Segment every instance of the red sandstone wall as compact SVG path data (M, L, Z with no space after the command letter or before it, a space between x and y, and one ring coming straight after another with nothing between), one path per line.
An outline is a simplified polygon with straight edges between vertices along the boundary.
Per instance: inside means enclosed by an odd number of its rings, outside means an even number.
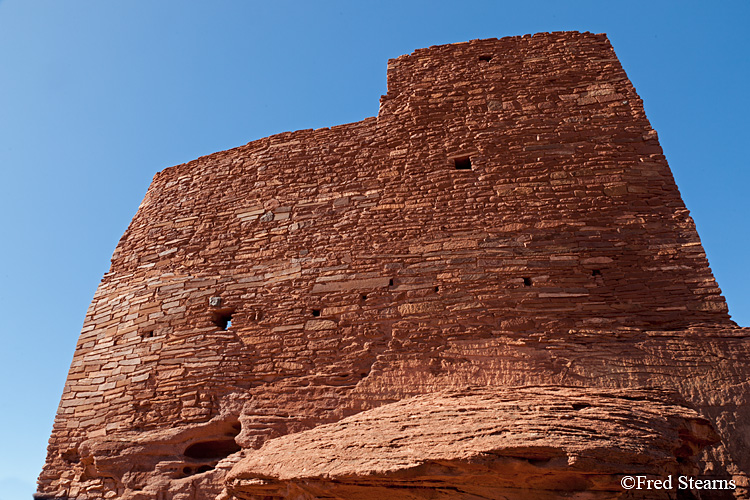
M88 439L205 422L225 411L234 414L244 425L238 440L243 447L257 446L269 437L305 429L423 389L396 390L393 394L351 398L349 392L370 376L374 362L411 352L437 360L431 369L441 370L440 354L451 341L504 337L533 338L541 334L563 341L583 329L610 342L647 330L681 330L691 326L733 327L724 301L709 268L700 241L640 101L604 34L555 33L434 47L388 61L388 89L377 118L331 128L280 134L164 170L157 175L117 249L86 316L50 441L48 460L40 479L40 492L73 498L96 498L105 491L125 491L122 477L99 477L81 454L81 444ZM456 159L470 158L471 170L456 170ZM231 328L224 332L215 322L231 314ZM221 297L221 307L210 307L210 297Z

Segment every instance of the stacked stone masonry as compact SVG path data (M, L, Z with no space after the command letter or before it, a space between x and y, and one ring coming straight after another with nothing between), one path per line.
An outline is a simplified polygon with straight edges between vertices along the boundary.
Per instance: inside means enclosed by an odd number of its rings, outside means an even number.
M596 498L630 498L615 479L633 469L658 476L665 470L736 482L735 491L694 492L698 498L748 498L750 333L733 322L643 106L604 34L561 32L436 46L388 61L388 93L381 97L378 117L336 127L279 134L158 172L115 253L87 313L56 418L36 499L214 500L274 498L555 498L554 488L598 492ZM450 433L500 432L496 427L447 427L435 438L435 422L425 416L417 433L445 444L447 452L377 466L364 458L341 473L304 462L295 470L280 452L293 434L319 442L311 430L327 423L347 435L346 425L363 425L379 407L408 412L414 395L414 414L423 414L430 397L444 405L446 391L472 406L477 398L571 398L570 408L551 405L498 414L514 432L537 436L526 448L486 439L463 455ZM635 400L632 420L655 431L634 435L637 446L624 450L602 410L569 433L531 432L542 421L563 422L567 413L625 406ZM546 475L544 481L525 483L502 478L503 489L471 490L466 465L481 455L487 477L498 478L510 470ZM601 462L611 463L606 482L580 479L602 473ZM451 471L423 473L437 459ZM365 426L370 434L389 442L388 432ZM258 465L261 456L274 457L280 467ZM315 463L314 445L298 445ZM356 489L325 489L349 481Z

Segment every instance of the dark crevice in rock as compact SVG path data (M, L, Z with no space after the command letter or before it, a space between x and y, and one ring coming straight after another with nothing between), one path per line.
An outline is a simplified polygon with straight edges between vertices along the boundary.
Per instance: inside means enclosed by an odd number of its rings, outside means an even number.
M222 459L242 449L233 438L231 439L220 439L197 442L187 447L184 453L186 457L199 460L210 459Z

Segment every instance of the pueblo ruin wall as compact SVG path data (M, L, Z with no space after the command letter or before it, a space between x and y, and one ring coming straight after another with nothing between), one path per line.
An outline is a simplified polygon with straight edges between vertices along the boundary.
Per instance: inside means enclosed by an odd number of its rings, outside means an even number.
M300 498L553 498L587 491L587 498L634 498L619 485L623 474L683 475L737 488L695 489L698 498L748 498L747 475L750 470L749 332L732 323L695 229L640 100L604 35L573 32L484 40L428 48L388 61L388 93L381 97L378 116L347 125L275 135L159 172L117 248L86 316L53 429L36 499L214 500Z

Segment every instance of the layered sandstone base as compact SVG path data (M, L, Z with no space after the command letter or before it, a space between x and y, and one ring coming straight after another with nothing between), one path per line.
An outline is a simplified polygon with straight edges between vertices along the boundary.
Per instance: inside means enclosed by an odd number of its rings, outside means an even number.
M709 422L687 408L659 400L665 396L654 392L540 387L527 387L518 389L470 388L409 398L349 417L339 422L274 439L234 467L227 478L228 492L238 498L253 499L267 498L426 499L552 499L586 491L586 498L612 498L622 494L621 478L625 475L690 475L696 472L688 460L703 446L719 442ZM656 492L665 499L673 497L669 492Z
M700 479L735 480L737 490L693 491L698 498L748 498L750 333L731 322L697 235L639 99L603 34L554 33L433 47L388 62L388 87L377 118L331 128L279 134L159 172L118 248L88 312L61 401L37 498L54 499L202 500L252 498L645 498L644 494L617 488L622 474L688 474Z

